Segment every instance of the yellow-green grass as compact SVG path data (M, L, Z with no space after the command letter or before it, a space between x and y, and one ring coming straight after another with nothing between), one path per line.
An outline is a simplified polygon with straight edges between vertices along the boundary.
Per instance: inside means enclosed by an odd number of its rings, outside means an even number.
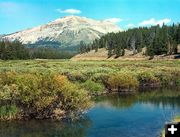
M176 116L174 120L174 122L180 122L180 116Z
M54 73L63 74L67 76L70 81L83 83L87 81L87 80L91 80L97 83L103 84L107 84L108 78L112 76L117 74L117 73L121 75L122 74L123 76L130 75L132 75L128 77L131 78L138 80L139 85L140 84L144 84L148 83L152 85L165 85L171 84L176 81L176 84L180 84L180 60L174 60L146 61L114 61L83 61L61 60L26 60L22 61L17 60L13 61L0 61L0 72L9 71L11 71L21 73L30 73L34 72L39 73L50 73L48 72ZM121 80L120 76L118 80ZM121 83L123 82L118 82Z
M16 60L18 61L0 61L0 72L5 71L27 72L43 72L49 71L62 73L66 72L80 74L88 74L86 75L101 73L109 73L123 71L129 71L137 73L146 72L144 71L153 72L174 72L179 72L180 70L180 60L158 61L80 61L60 60L28 60L22 61Z
M69 114L75 115L74 113L88 109L91 104L91 101L89 95L95 94L99 95L107 89L111 91L115 89L116 90L121 91L121 89L136 89L142 85L165 86L174 84L178 86L180 83L180 61L176 60L147 61L83 61L61 60L13 60L8 61L0 61L0 100L6 101L13 100L12 104L6 104L7 106L2 106L0 109L0 117L3 119L9 119L9 117L16 118L19 112L19 109L24 109L23 106L29 106L30 104L36 108L30 106L28 110L33 109L34 112L42 112L42 116L51 105L51 111L53 116L56 117L62 116L65 113L69 113L69 107L71 113ZM61 108L54 106L54 103L58 103L62 104ZM17 101L24 105L18 106L16 102ZM82 104L81 106L82 102L80 101L87 102ZM25 114L28 111L24 110ZM62 102L59 102L59 98ZM86 99L85 101L82 99ZM63 83L61 82L66 81Z

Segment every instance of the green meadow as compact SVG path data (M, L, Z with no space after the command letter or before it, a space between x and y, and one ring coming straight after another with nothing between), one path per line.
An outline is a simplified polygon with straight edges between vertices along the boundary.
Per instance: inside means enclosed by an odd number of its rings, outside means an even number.
M180 87L180 61L176 60L142 61L82 61L60 60L26 60L22 61L18 60L12 61L0 61L0 101L1 105L0 110L0 120L23 119L61 119L66 117L75 118L79 116L93 105L92 96L94 96L112 92L131 92L135 93L139 91L139 89L149 88Z

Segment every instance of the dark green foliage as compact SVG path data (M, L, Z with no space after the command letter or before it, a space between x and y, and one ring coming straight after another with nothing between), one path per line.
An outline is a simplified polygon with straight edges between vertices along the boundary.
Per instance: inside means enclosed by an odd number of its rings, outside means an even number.
M11 119L15 117L16 117L17 113L18 115L19 109L15 106L17 105L4 105L2 106L1 104L0 109L0 119L5 119L7 117Z
M11 59L28 59L29 57L28 51L20 42L16 41L15 42L3 41L4 42L0 42L0 59L6 60Z
M99 51L98 50L98 48L106 48L108 51L108 57L110 57L115 54L115 58L126 55L125 54L125 50L124 49L132 50L134 55L142 51L143 50L141 49L146 47L146 55L153 57L155 55L160 55L165 54L169 55L178 53L177 52L177 45L180 44L180 25L177 25L173 24L172 26L168 26L164 25L161 28L159 25L150 27L143 27L138 28L130 29L129 30L117 33L110 33L103 36L98 40L96 39L91 46L90 50L89 49L89 45L83 45L84 50L81 50L81 53L88 52L91 50Z
M176 39L177 43L180 44L180 23L177 28L177 32Z
M74 53L73 53L66 51L61 51L57 49L49 48L35 48L31 49L28 49L30 58L33 59L37 58L44 59L68 59L74 56Z
M17 41L13 42L6 41L2 41L1 43L0 41L0 59L4 60L8 60L29 59L33 59L37 58L44 59L68 59L75 55L74 54L74 53L67 52L65 51L61 51L57 49L49 48L28 48L24 45L21 43Z

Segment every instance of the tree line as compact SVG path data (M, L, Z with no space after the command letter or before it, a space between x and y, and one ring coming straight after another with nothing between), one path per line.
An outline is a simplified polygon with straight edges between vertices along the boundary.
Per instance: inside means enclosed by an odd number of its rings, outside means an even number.
M99 48L106 48L108 51L108 57L110 57L114 54L116 57L123 56L124 56L125 52L125 49L132 50L134 55L142 51L142 49L146 47L146 52L143 54L150 56L166 54L167 55L176 54L178 51L178 44L180 44L180 24L174 24L170 26L163 24L162 26L156 25L158 26L146 27L141 27L127 30L122 32L114 33L109 33L103 36L99 39L94 40L92 44L86 44L83 42L80 43L80 53L83 53L88 52L92 50L96 50L94 51L97 52Z
M5 60L27 59L34 59L38 58L43 59L66 59L70 58L75 54L73 53L68 52L64 51L61 51L57 49L50 48L46 48L40 47L42 48L28 48L20 42L18 41L11 42L9 41L1 41L0 44L0 59Z

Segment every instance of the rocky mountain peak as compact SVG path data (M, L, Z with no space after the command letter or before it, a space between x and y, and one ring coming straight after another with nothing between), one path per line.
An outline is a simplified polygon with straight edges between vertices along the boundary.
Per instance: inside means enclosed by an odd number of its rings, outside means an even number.
M85 43L89 43L93 41L95 39L99 38L103 35L110 32L116 32L120 31L120 28L116 25L110 22L106 21L101 21L88 18L84 17L74 16L68 16L60 18L59 18L51 22L44 25L21 31L11 34L5 36L2 38L12 41L16 40L20 41L24 44L38 46L51 46L51 42L57 45L58 46L73 46L77 45L81 42L79 41L84 41Z

